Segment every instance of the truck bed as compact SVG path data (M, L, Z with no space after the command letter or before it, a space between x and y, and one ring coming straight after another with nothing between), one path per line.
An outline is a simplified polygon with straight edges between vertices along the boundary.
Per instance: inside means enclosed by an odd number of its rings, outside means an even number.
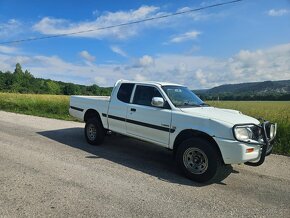
M105 113L107 113L108 107L110 100L110 96L71 96L70 99L70 106L69 113L74 117L75 117L81 121L84 121L84 116L85 112L89 109L94 109L100 113L100 114Z

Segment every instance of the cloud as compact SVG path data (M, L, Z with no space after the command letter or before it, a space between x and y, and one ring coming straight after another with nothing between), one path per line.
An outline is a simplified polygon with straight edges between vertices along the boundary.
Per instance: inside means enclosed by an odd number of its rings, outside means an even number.
M201 33L202 32L196 31L190 31L185 33L172 37L170 41L170 42L174 43L178 43L190 40L193 40L197 38Z
M94 78L94 82L100 86L107 86L107 79L105 77L97 76Z
M193 9L192 8L185 6L187 7L184 7L177 9L176 13L177 11L177 13L182 12L188 11Z
M2 38L6 39L14 36L17 35L22 32L22 28L20 28L22 25L22 23L16 19L10 19L6 22L2 23L0 23L0 38Z
M207 19L211 17L217 18L221 14L209 14L202 12L194 12L174 17L168 17L165 19L159 19L130 25L105 29L99 29L101 28L128 23L141 20L170 14L172 12L161 11L159 7L144 5L138 8L125 11L107 12L102 13L98 11L92 13L97 17L93 20L77 21L77 22L59 18L47 17L43 17L41 20L34 24L33 29L36 31L46 35L67 34L91 30L91 31L70 35L67 37L92 38L99 39L110 38L123 40L137 35L146 28L171 28L173 29L180 28L180 25L187 25L188 23ZM188 7L184 7L177 10L177 12L193 9Z
M131 64L127 64L125 67L125 69L129 70L135 68L139 68L140 71L147 69L154 66L155 62L153 57L149 55L143 55L142 57L138 58L135 59Z
M223 12L213 13L204 12L200 11L194 11L196 12L192 12L183 15L187 20L188 21L192 20L193 21L199 21L211 19L215 19L215 20L219 18L224 17L225 15ZM176 13L183 12L193 10L197 8L198 7L191 7L185 6L187 7L184 7L177 9ZM201 2L201 7L208 6L214 4L222 3L222 1L218 1L220 2L202 3Z
M290 64L288 63L290 60L290 44L283 44L268 49L262 50L251 51L247 50L243 50L233 57L228 60L226 64L229 70L233 72L233 77L236 81L241 80L252 81L256 79L263 80L267 80L290 79Z
M96 9L96 11L95 9L92 13L93 16L98 16L100 13L100 11Z
M108 64L97 64L93 63L89 65L85 63L74 63L66 61L57 56L36 56L5 54L0 54L0 68L2 71L13 70L17 61L23 65L23 69L27 69L32 72L35 76L39 77L84 84L89 84L96 83L103 86L113 86L117 79L139 80L143 81L145 80L166 81L183 84L193 89L208 88L222 84L272 80L281 80L290 79L290 43L273 46L269 48L252 51L248 50L242 50L231 57L220 59L211 57L174 54L160 54L156 56L145 55L141 57L135 62L130 62L123 64L112 63ZM136 66L137 61L138 67Z
M18 52L20 50L18 48L10 46L4 46L0 45L0 53L9 54L14 54Z
M143 75L138 73L134 76L133 80L136 81L148 81L148 79Z
M115 45L114 45L110 47L113 52L123 57L127 57L128 56L126 52L125 52L119 47Z
M114 65L97 65L93 63L89 65L85 63L74 63L66 61L61 58L57 56L45 56L41 55L29 56L18 56L6 54L7 55L0 54L0 67L1 71L12 71L15 67L15 63L20 63L24 69L28 69L34 76L42 78L58 80L67 82L71 82L81 84L92 84L96 82L96 78L105 78L97 80L103 82L102 85L113 84L116 79L121 77L121 75L114 74Z
M87 61L90 62L94 62L96 58L94 58L96 57L90 54L89 53L88 51L84 50L80 52L79 55Z
M142 67L148 67L153 65L154 64L154 60L151 56L147 55L145 55L139 59L139 65Z
M290 13L290 10L286 9L276 9L278 10L274 9L270 9L272 10L267 11L267 14L270 16L282 16L287 14Z
M88 21L72 22L68 20L63 19L59 19L48 17L44 17L37 23L33 27L34 30L47 35L64 34L68 34L73 32L77 32L97 29L101 28L120 24L139 20L148 18L159 14L158 12L159 8L154 6L142 6L135 10L123 11L111 12L107 12L98 17L92 21ZM108 37L123 39L136 35L139 29L145 25L138 24L140 25L132 25L129 27L117 27L109 29L97 30L75 35L71 35L71 37L81 37L101 39Z

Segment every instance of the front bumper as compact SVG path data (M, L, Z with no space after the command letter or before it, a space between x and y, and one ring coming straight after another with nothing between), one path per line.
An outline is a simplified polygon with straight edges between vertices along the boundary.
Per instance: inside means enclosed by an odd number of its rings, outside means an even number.
M261 165L264 161L266 156L272 152L273 146L273 141L276 135L270 139L267 133L267 125L271 124L269 122L265 122L261 124L263 140L264 142L260 144L256 143L254 144L240 141L221 138L215 137L214 138L219 147L225 164L234 164L245 163L252 166L257 166ZM275 129L277 126L275 123Z
M223 159L225 164L237 164L244 163L249 161L253 161L258 160L261 154L261 145L257 145L249 144L241 142L234 140L226 139L215 137L214 138L214 139L219 147ZM254 150L250 153L246 151L249 149L253 149Z

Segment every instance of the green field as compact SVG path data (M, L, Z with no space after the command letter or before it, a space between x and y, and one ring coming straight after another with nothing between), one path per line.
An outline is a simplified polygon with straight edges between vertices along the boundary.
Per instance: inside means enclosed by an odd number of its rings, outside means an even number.
M246 114L255 117L260 117L278 123L277 139L275 143L274 152L278 154L282 154L290 156L290 101L260 101L262 102L254 101L221 101L217 102L213 101L208 103L213 106L238 110ZM69 96L57 95L46 95L26 94L4 93L0 93L0 110L26 114L66 120L76 120L70 116L68 112L69 104Z
M8 111L12 112L39 116L67 120L76 120L70 116L68 112L69 106L69 96L61 95L55 95L33 94L27 94L5 93L0 93L0 110Z

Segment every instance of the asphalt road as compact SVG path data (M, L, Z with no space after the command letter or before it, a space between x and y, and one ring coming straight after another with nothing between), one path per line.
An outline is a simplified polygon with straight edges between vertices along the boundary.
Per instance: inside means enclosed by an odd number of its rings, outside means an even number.
M82 123L63 121L9 113L0 111L0 217L20 217L45 216L70 217L83 216L106 217L268 217L290 217L290 157L271 155L262 166L255 168L243 165L234 165L229 176L219 183L202 186L187 179L180 175L174 165L171 153L165 149L146 143L120 136L112 136L107 138L103 146L96 147L90 146L85 142Z

